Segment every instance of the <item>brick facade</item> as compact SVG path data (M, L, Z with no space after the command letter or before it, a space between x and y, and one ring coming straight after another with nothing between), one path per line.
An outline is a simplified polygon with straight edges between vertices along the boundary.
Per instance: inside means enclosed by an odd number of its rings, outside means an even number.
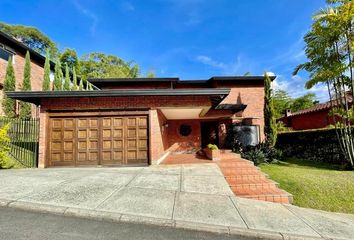
M31 61L31 80L32 90L34 91L38 91L42 90L42 85L44 73L44 65L33 61ZM16 90L21 90L22 86L24 71L25 60L25 56L19 52L15 52L13 64L16 81ZM7 64L8 62L2 59L0 59L0 83L3 84L5 79ZM2 90L0 93L0 103L2 107L2 101L4 96L4 92ZM3 110L0 106L0 115L3 115ZM33 106L33 115L35 115L35 106Z
M207 96L142 96L114 97L50 98L41 99L41 111L40 115L41 119L40 128L39 167L46 167L46 150L48 134L47 132L48 112L56 111L54 112L71 111L72 115L79 114L83 114L86 112L103 113L108 111L112 114L127 111L147 111L149 116L149 154L150 164L156 164L164 157L171 152L196 151L200 149L201 145L201 121L211 121L219 123L219 144L222 148L225 139L228 126L233 122L241 122L260 126L260 140L264 139L263 131L264 125L263 104L264 106L264 95L263 82L259 81L253 83L219 83L212 86L218 88L231 88L230 94L221 102L225 104L242 104L247 105L246 109L242 112L234 114L227 110L212 110L203 117L199 119L174 120L166 118L160 109L166 107L170 108L179 107L185 108L198 106L203 108L212 106L211 99ZM182 136L179 131L180 126L185 123L190 125L192 130L190 135L186 136ZM145 87L149 88L148 83ZM144 88L144 84L140 88Z

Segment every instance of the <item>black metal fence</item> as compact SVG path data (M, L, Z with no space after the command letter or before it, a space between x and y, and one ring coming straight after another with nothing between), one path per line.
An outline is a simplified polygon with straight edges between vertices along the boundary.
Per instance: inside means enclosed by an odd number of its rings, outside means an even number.
M0 127L1 127L9 123L10 127L8 133L10 140L10 150L9 154L15 159L26 167L37 167L38 153L39 129L39 119L34 118L28 119L9 118L5 117L0 117Z

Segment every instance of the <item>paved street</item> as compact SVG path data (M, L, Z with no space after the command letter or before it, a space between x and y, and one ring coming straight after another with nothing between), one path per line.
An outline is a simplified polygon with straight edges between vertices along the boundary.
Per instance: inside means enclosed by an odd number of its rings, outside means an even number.
M230 236L226 234L220 234L188 230L173 228L155 226L129 223L116 223L83 219L77 218L60 216L49 214L37 213L8 208L0 208L0 240L64 240L87 240L100 239L111 240L115 239L135 240L139 239L144 240L157 240L161 239L179 240L184 239L195 240L199 239L208 240L222 240L226 239L247 240L252 238Z
M174 228L185 228L202 231L206 230L221 233L251 235L255 236L269 234L274 239L283 239L283 237L298 236L314 239L326 238L351 239L354 234L354 215L339 214L301 208L295 206L240 198L234 196L217 165L213 164L195 165L182 165L116 168L64 168L9 170L0 171L0 206L42 212L54 213L68 217L76 217L120 223L143 223ZM47 230L42 227L40 232Z

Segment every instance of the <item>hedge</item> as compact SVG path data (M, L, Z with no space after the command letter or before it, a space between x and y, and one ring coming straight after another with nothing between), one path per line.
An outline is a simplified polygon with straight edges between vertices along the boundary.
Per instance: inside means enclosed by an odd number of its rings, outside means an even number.
M314 130L300 131L279 133L277 142L276 147L283 151L283 156L288 157L294 157L314 161L331 163L336 164L342 164L346 162L340 150L339 144L336 135L336 129L322 129L320 130Z

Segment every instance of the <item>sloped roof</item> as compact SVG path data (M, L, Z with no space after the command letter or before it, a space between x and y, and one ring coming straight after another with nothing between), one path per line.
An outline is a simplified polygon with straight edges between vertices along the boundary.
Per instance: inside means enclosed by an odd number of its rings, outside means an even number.
M309 108L305 109L295 112L289 113L291 114L287 116L283 116L279 119L289 118L290 117L307 114L315 112L331 109L333 104L334 108L340 104L340 101L338 100L331 100L333 101L328 101L324 103L320 103L313 106ZM347 100L349 104L352 104L353 102L353 98L350 93L349 95L347 92Z

